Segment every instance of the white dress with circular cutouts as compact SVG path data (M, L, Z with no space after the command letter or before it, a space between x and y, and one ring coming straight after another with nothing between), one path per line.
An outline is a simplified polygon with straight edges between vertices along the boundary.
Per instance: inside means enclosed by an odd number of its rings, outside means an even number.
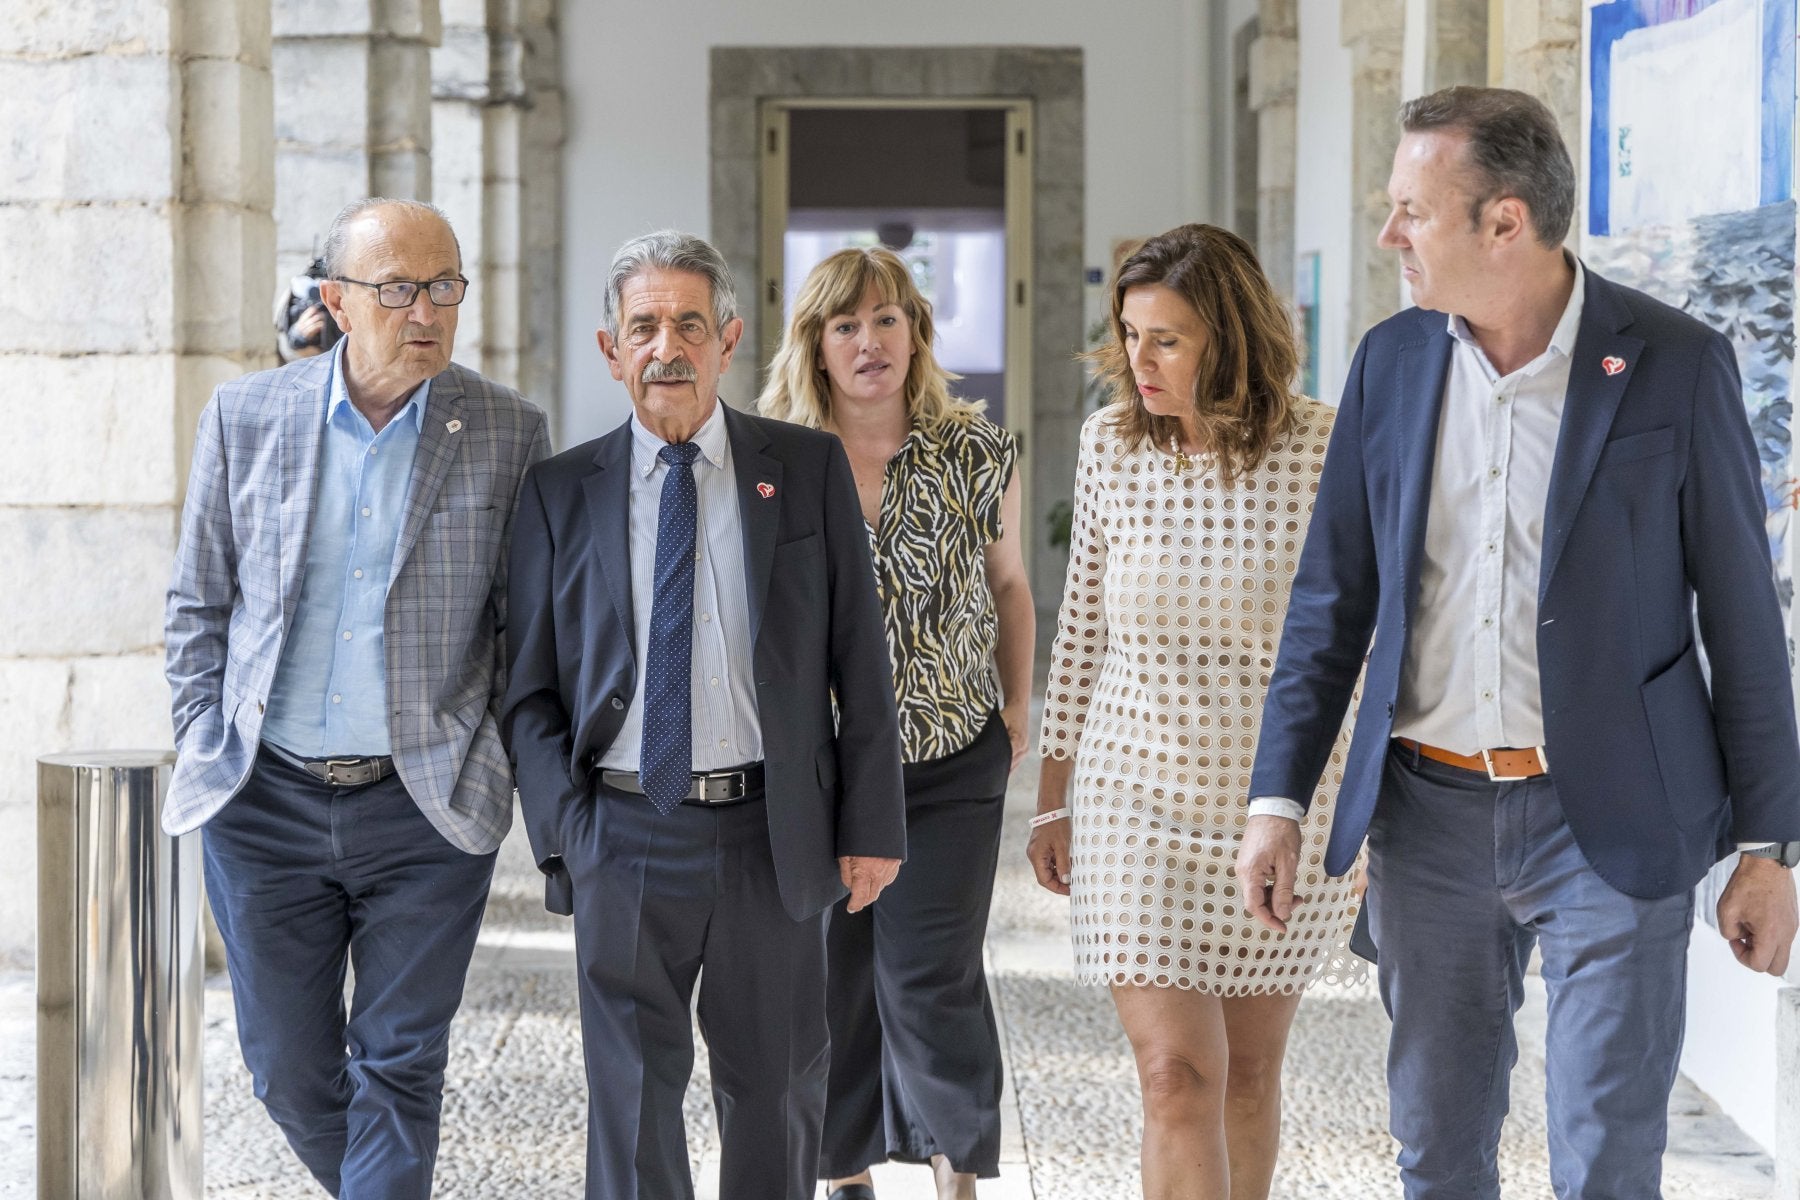
M1095 414L1083 424L1068 572L1045 701L1042 752L1076 761L1071 799L1072 840L1071 923L1077 972L1083 983L1176 986L1223 994L1298 991L1321 976L1347 981L1363 974L1344 948L1357 905L1349 880L1324 875L1324 845L1347 746L1346 722L1304 823L1296 914L1284 936L1258 926L1240 904L1231 871L1246 818L1249 780L1264 698L1335 412L1313 400L1300 400L1296 428L1255 470L1224 486L1205 459L1178 473L1172 456L1147 444L1128 450L1110 423L1110 410Z

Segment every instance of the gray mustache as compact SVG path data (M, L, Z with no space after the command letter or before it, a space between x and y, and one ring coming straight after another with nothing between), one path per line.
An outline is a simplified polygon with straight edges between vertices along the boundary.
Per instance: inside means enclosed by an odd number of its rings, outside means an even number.
M666 363L653 360L644 368L640 380L645 383L678 382L694 382L697 378L696 368L683 358Z

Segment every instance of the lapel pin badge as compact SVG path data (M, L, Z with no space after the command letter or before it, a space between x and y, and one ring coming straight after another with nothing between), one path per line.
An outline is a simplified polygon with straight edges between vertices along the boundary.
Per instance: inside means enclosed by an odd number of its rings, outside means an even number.
M1607 356L1601 361L1603 369L1608 376L1615 376L1626 369L1627 363L1623 358L1616 356Z
M453 434L461 430L463 423L458 419L452 419L446 423L445 427L448 432Z
M767 499L773 497L776 489L773 485L767 482L759 482L756 486L756 490L762 498Z

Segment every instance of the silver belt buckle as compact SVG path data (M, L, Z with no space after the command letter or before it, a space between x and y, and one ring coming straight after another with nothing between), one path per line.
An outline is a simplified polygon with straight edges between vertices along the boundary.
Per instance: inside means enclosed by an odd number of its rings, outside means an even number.
M371 761L366 759L359 760L325 760L326 782L331 786L358 786L372 781L375 777L375 770ZM341 768L350 773L340 778L337 771Z
M731 771L696 775L691 797L703 803L717 803L742 798L745 794L743 771Z
M1496 782L1520 781L1533 777L1522 775L1502 775L1497 773L1494 764L1492 749L1483 749L1480 753L1490 781ZM1548 775L1547 758L1541 745L1530 748L1537 760L1540 771Z

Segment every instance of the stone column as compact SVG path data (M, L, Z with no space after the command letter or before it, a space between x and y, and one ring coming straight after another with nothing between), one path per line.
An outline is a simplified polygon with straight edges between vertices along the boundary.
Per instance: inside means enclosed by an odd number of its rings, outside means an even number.
M438 0L273 0L277 270L267 287L270 309L277 284L304 269L322 243L330 220L345 203L370 195L431 199L431 95L430 48L439 41Z
M1376 244L1389 208L1386 188L1399 138L1397 112L1401 99L1401 63L1405 0L1342 0L1340 37L1342 44L1352 51L1352 152L1351 309L1347 335L1353 347L1369 327L1395 312L1401 303L1397 258Z
M1505 56L1497 81L1504 86L1519 89L1541 98L1555 115L1571 155L1579 154L1583 141L1580 117L1581 42L1583 25L1583 0L1510 0L1496 9L1504 23L1502 32Z
M456 352L459 361L508 385L516 383L520 319L518 254L520 109L524 100L512 3L496 3L496 23L490 27L487 0L443 0L443 38L431 55L432 195L457 230L465 272L473 282L460 313Z
M1295 183L1297 168L1297 94L1299 50L1297 0L1258 0L1259 37L1251 45L1249 103L1257 117L1257 241L1261 264L1278 293L1291 302L1294 290Z
M433 53L433 194L459 232L467 275L473 280L459 327L457 360L520 389L536 402L554 410L557 367L554 351L560 311L559 266L561 116L554 0L445 0L442 46Z
M1424 90L1428 92L1459 84L1485 86L1488 81L1488 20L1489 0L1426 0L1426 41Z
M268 281L273 267L269 5L259 0L142 0L127 6L33 3L25 19L0 22L0 125L29 132L0 163L0 242L15 251L0 257L0 413L9 437L7 468L0 475L0 647L0 840L14 847L34 844L34 757L62 750L167 746L172 738L162 660L162 613L196 418L215 383L273 362ZM27 851L0 878L0 963L29 965L35 938L35 857Z
M556 0L519 0L522 72L529 101L522 111L520 219L521 294L523 321L518 378L519 390L550 413L553 438L559 428L560 408L562 304L562 167L565 130ZM601 270L609 260L613 247L597 248L595 258Z

